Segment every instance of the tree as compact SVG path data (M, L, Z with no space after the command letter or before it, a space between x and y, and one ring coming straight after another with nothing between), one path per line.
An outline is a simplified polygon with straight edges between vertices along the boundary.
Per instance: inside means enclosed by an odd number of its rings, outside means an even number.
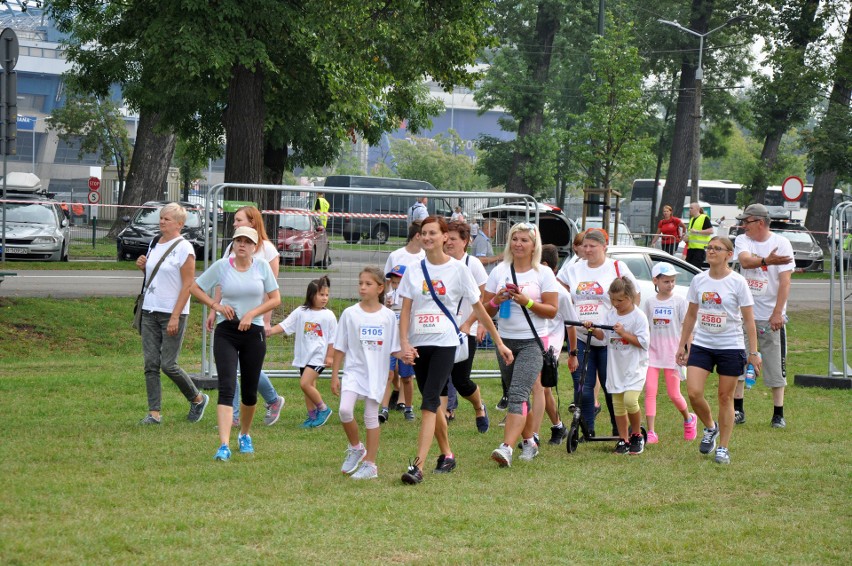
M202 177L204 167L207 162L207 158L200 149L199 145L187 140L177 139L174 154L174 161L179 170L182 193L182 199L188 202L190 189L192 182Z
M486 190L488 186L487 178L475 172L474 162L466 155L453 153L453 148L461 144L461 139L456 132L450 130L449 136L438 135L435 139L413 137L405 140L396 139L390 140L397 173L403 178L425 180L440 190Z
M132 152L124 120L116 104L111 100L85 94L72 90L67 97L64 106L56 109L46 120L48 130L56 131L61 140L71 143L79 142L79 158L87 153L96 154L105 166L116 165L119 187L119 202L123 196L128 163Z

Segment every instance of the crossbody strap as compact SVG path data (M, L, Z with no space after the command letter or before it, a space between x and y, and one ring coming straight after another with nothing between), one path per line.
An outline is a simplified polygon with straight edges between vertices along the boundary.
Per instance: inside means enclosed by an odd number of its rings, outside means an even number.
M180 242L183 238L178 237L174 243L170 246L159 260L152 271L151 277L147 280L147 286L144 277L143 280L143 294L145 293L147 288L150 286L150 282L153 280L157 273L159 268L164 260L174 249ZM152 241L152 245L156 242ZM149 254L150 252L150 245L149 247Z
M427 269L425 263L425 259L420 261L420 263L427 285L433 300L441 310L450 320L456 332L459 336L460 344L462 343L462 339L460 330L453 317L446 307L438 298L435 292Z
M528 312L528 310L525 306L521 306L522 311L540 348L543 354L547 350L545 350L543 342L539 336ZM515 270L513 264L510 264L510 269L513 282L517 287L518 284Z

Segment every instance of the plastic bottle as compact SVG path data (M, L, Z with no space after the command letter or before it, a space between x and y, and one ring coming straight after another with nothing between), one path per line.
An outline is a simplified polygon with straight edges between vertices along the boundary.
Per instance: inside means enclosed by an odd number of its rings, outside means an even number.
M511 299L507 299L500 303L499 308L499 318L505 319L510 317L511 307Z
M755 369L754 365L749 362L746 368L745 379L745 388L750 389L754 386L756 382ZM760 357L760 354L757 355Z

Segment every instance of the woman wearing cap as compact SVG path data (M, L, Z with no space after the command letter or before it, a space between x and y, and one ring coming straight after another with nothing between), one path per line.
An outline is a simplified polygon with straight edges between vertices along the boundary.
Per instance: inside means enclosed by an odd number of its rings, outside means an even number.
M528 462L537 456L539 451L533 435L537 429L527 415L530 409L530 395L543 366L543 353L536 334L547 349L548 322L556 316L558 307L558 284L551 269L540 265L542 244L538 230L533 224L517 223L509 230L503 261L491 272L485 285L483 301L490 316L500 311L500 305L509 301L509 317L502 316L499 321L499 335L514 354L514 362L507 363L498 358L503 382L508 384L508 403L503 442L492 452L491 457L501 467L511 467L513 448L519 437L523 437L520 459ZM532 324L527 320L524 309Z
M673 216L673 210L671 206L667 204L662 207L663 217L658 223L658 232L655 236L651 244L652 248L661 238L661 247L663 251L670 254L674 254L678 244L682 238L685 231L684 223L678 218Z
M220 446L214 458L223 461L230 460L229 440L233 417L232 405L235 392L237 368L239 363L242 394L242 416L238 439L240 452L246 454L254 453L252 440L249 434L256 406L258 382L266 351L266 339L263 315L280 304L278 284L268 263L253 257L260 239L256 230L242 225L234 231L232 246L234 255L217 261L198 278L190 290L193 296L218 314L214 337L214 357L217 369L219 392L217 415ZM221 288L221 302L214 299L210 294L217 285Z
M612 310L608 289L616 278L626 276L634 283L635 289L639 288L638 283L627 265L606 256L608 237L605 231L593 228L586 230L583 241L584 258L578 261L565 271L561 271L556 277L571 293L580 322L590 321L595 324L601 324L605 314ZM613 435L618 435L613 409L612 398L606 389L607 367L607 352L605 342L592 337L591 344L587 343L588 337L585 332L578 332L578 350L568 354L578 356L578 371L572 372L575 388L579 387L580 373L586 368L585 384L581 393L581 414L586 424L588 433L595 435L595 401L594 388L596 375L604 391ZM635 304L640 304L640 295L637 291Z

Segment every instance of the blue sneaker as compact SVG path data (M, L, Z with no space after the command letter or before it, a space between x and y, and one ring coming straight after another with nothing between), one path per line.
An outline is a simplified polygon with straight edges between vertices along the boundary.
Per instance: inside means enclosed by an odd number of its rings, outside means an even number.
M239 452L243 454L253 454L254 450L252 440L250 436L241 434L238 436L239 448Z
M318 411L316 417L311 424L312 428L320 427L326 424L332 413L332 409L327 406L325 410Z
M231 457L231 452L227 444L224 444L219 447L214 457L214 460L219 461L229 461Z
M311 428L313 422L316 418L316 411L308 412L306 419L301 423L300 428Z

